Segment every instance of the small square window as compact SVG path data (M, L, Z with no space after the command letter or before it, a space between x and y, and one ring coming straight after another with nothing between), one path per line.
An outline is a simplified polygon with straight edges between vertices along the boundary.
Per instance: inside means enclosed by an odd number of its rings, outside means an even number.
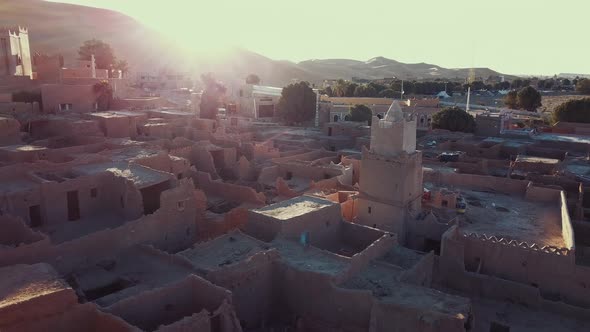
M369 206L368 209L368 214L371 214L372 211L372 207Z
M177 207L179 211L183 211L185 208L185 201L178 201L177 203Z
M97 188L91 188L90 192L90 196L93 198L96 198L97 196L97 192L98 194Z

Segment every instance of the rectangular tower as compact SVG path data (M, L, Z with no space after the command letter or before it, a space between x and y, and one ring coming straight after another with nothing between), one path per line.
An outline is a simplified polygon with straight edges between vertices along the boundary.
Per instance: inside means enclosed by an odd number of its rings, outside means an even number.
M360 192L358 202L358 222L365 225L379 228L397 233L399 241L404 243L406 231L406 223L409 215L421 209L421 197L423 192L421 152L416 151L416 120L406 120L398 104L394 102L383 120L373 116L371 131L371 139L370 150L363 149L360 173Z
M29 43L28 32L27 28L18 27L18 29L3 29L0 33L0 76L28 76L30 79L33 76L30 47Z

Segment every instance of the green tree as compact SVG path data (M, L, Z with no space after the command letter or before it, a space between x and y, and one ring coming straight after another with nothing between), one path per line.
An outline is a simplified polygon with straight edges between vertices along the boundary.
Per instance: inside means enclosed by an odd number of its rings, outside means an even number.
M110 45L100 40L93 39L91 40L85 41L78 51L80 61L81 60L91 60L91 56L95 55L96 67L102 69L109 69L116 64L116 58L113 50Z
M342 79L339 79L334 85L332 88L332 92L333 91L335 97L344 97L346 94L347 90L348 82Z
M400 95L399 93L391 89L386 89L379 92L378 97L385 98L394 98Z
M577 81L576 86L576 90L581 93L586 95L590 95L590 79L581 79Z
M518 109L517 92L516 90L512 90L508 92L508 93L504 98L504 103L508 108L513 109Z
M283 88L277 107L277 116L288 123L301 123L313 119L315 115L316 103L316 95L307 82L300 82L291 84Z
M518 91L517 96L517 102L519 108L524 109L528 111L535 112L537 108L541 106L541 100L542 98L539 92L534 88L530 86L527 86Z
M388 88L386 85L374 82L370 82L368 85L374 89L375 89L376 93L378 94L382 91Z
M377 95L377 91L370 85L363 84L361 85L360 85L355 88L353 96L356 97L374 97Z
M226 91L226 87L222 83L217 81L212 73L201 74L201 79L204 89L201 97L200 110L200 117L207 119L216 119L219 107L222 105L222 98Z
M261 80L259 76L255 74L251 73L253 74L249 74L246 78L246 83L248 84L252 84L256 85L260 84Z
M582 99L574 99L563 103L556 107L552 114L552 118L554 122L562 121L567 122L590 123L590 98L584 98Z
M370 126L372 115L372 111L368 106L360 104L357 104L350 108L349 114L350 116L350 121L359 122L366 122L368 121Z
M94 84L93 90L97 96L96 101L98 110L103 111L109 110L111 103L113 99L113 91L111 86L108 80L104 80Z
M346 90L345 97L353 97L356 89L359 85L356 83L352 82L348 82L347 87L346 85Z
M510 83L506 81L502 82L501 82L494 84L493 89L498 90L506 90L510 88Z
M333 97L334 95L333 91L331 86L327 86L326 88L320 90L320 94L325 95L323 94L330 96L328 97Z
M434 114L432 118L432 124L433 128L440 129L444 129L452 131L473 132L475 128L475 121L473 116L464 110L460 108L456 107L450 107L442 110Z

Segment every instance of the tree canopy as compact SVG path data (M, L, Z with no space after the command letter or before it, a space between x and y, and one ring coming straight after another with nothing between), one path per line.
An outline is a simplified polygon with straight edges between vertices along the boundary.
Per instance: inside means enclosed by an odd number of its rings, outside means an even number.
M515 90L510 91L504 98L504 102L506 106L512 109L523 109L528 111L535 112L537 108L541 106L541 102L542 98L539 92L535 88L528 86L517 91Z
M475 129L475 120L473 116L464 110L458 107L448 107L434 114L432 118L432 124L433 128L440 129L444 129L452 131L473 132Z
M252 84L256 85L260 84L261 80L259 76L255 74L251 73L253 74L249 74L246 78L246 83L248 84Z
M201 74L201 80L204 86L204 89L201 97L200 110L200 117L208 119L216 119L218 109L222 104L222 98L226 91L226 87L220 82L218 82L212 73Z
M277 107L277 116L288 123L301 123L313 119L315 115L316 105L316 94L309 85L309 82L303 82L293 83L283 88Z
M371 123L372 115L372 111L368 106L360 104L357 104L352 107L351 108L349 113L350 115L350 121L359 122L367 122Z
M363 84L357 86L354 91L354 97L374 97L378 94L376 90L373 86L365 84Z
M100 40L92 39L84 42L80 47L78 51L80 61L81 60L91 60L91 57L94 53L97 68L102 69L110 69L116 62L116 58L113 50L110 45Z
M541 96L539 92L534 88L530 86L527 86L518 91L517 96L517 102L519 107L528 111L535 112L537 108L541 106Z
M552 118L554 122L562 121L567 122L590 123L590 98L584 98L582 99L576 99L565 102L556 107L552 114Z
M583 94L590 95L590 79L581 79L576 82L576 90L579 92Z
M394 98L399 95L399 93L391 89L386 89L384 90L383 90L378 93L378 97L387 98Z
M518 109L517 91L516 90L512 90L508 92L508 93L504 98L504 103L508 108L513 109Z

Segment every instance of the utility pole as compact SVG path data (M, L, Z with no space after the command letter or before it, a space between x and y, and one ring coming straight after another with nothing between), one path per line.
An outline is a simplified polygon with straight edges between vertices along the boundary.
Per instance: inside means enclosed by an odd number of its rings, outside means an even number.
M400 99L401 100L403 100L404 90L404 80L402 80L401 83Z

